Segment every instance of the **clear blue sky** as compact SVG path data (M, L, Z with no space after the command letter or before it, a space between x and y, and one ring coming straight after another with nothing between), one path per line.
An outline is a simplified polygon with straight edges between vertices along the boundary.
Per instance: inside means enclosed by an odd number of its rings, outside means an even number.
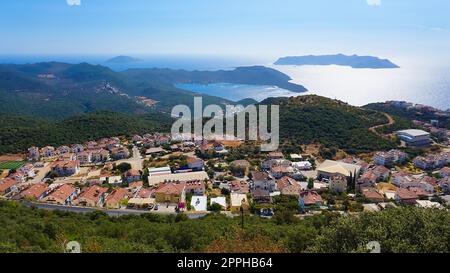
M0 54L101 54L105 55L126 54L190 54L272 56L314 53L338 53L379 54L387 57L398 54L415 55L449 54L450 42L450 0L445 0L0 0Z

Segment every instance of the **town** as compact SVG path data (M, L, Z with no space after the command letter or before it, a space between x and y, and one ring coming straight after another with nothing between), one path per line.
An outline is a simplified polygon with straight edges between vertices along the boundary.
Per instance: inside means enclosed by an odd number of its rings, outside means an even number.
M214 212L235 216L245 212L264 217L274 217L283 207L295 205L298 217L316 214L326 210L344 213L355 213L365 211L380 211L390 207L409 205L430 208L448 208L450 203L450 149L448 143L448 131L444 142L436 143L429 132L417 129L396 131L396 136L401 143L398 149L354 156L347 155L339 159L325 159L310 144L299 148L299 153L261 152L256 143L237 140L209 141L203 140L194 141L191 135L172 135L158 133L120 137L105 138L80 144L56 147L30 147L23 161L3 162L1 166L0 195L6 199L17 200L36 207L81 212L100 210L119 214L151 213L184 213L194 218Z

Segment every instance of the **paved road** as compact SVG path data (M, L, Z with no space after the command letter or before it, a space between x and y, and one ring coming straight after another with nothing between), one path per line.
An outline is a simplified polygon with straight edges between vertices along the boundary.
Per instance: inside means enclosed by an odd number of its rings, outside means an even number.
M71 206L66 206L50 204L30 202L26 202L22 202L25 206L48 210L57 210L69 212L82 213L86 213L98 211L101 211L111 216L134 215L139 215L148 213L163 214L175 214L175 212L166 212L143 210L133 210L129 209L117 210L108 209L94 208L85 207Z

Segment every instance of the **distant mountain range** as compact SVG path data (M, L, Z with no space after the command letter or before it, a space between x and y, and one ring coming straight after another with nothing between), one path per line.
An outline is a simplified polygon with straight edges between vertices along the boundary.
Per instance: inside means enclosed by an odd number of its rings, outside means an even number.
M353 68L361 68L380 69L387 68L391 69L394 68L398 68L400 67L387 59L381 59L377 57L370 56L346 55L340 54L335 55L322 55L294 56L284 57L277 60L274 64L277 65L332 65L349 66Z
M176 88L175 83L228 83L266 85L274 85L295 92L302 92L307 90L303 86L290 83L290 77L276 70L262 66L242 67L227 71L223 70L215 71L194 71L163 69L132 69L121 72L114 71L107 67L99 65L92 65L88 63L72 64L56 62L39 63L19 65L7 64L0 64L0 113L15 113L40 117L62 119L76 115L98 111L112 111L126 113L144 114L154 109L168 113L174 105L183 104L192 106L194 97L196 93ZM203 94L203 103L222 105L235 103L225 99ZM156 102L149 107L148 101Z
M122 64L133 63L141 61L140 59L134 58L129 56L125 56L121 55L110 59L105 62L105 63L114 64Z

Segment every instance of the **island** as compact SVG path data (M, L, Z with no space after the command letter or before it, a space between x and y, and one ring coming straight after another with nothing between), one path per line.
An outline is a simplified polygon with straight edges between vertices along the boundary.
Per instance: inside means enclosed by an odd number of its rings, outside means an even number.
M371 56L345 55L343 54L338 54L334 55L318 55L296 56L291 56L280 58L273 64L278 65L331 65L348 66L354 68L384 69L389 69L398 68L400 67L387 59L381 59L377 57Z
M133 63L141 61L139 59L128 56L123 56L123 55L121 56L117 56L106 61L106 63L115 64L120 64Z

